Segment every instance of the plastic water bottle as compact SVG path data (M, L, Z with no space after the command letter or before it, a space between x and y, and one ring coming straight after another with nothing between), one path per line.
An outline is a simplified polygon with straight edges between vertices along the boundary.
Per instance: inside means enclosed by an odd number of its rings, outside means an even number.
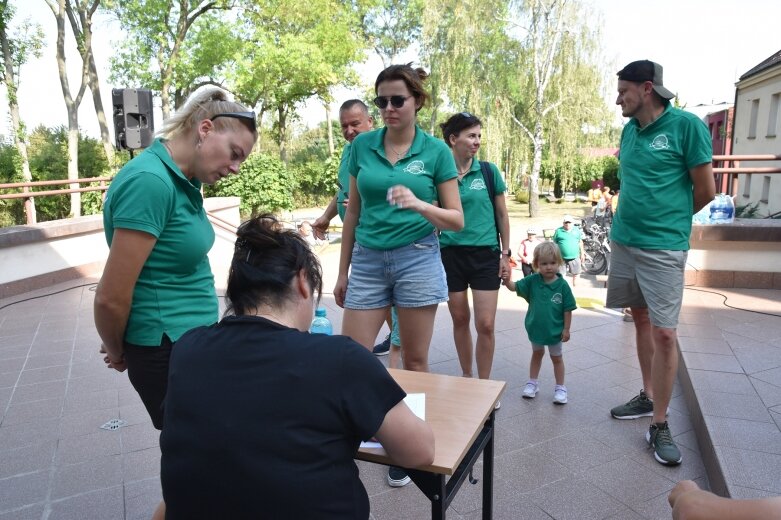
M321 334L332 335L333 331L331 322L326 316L326 309L322 307L318 307L315 312L315 317L312 322L310 328L309 333L317 333Z
M710 210L710 223L715 224L728 224L734 222L734 204L731 198L725 194L722 193L717 195L716 199L712 202Z

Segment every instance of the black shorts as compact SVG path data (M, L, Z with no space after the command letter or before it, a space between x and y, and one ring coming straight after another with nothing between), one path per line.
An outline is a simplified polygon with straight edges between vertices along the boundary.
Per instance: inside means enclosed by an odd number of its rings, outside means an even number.
M446 275L447 283L449 292L464 292L469 286L474 290L498 290L501 283L499 276L500 255L497 250L487 246L448 246L441 249L441 256Z
M160 346L141 346L124 342L124 353L129 380L139 395L156 429L161 430L163 423L163 402L166 395L170 357L173 344L168 337L164 335L161 342Z

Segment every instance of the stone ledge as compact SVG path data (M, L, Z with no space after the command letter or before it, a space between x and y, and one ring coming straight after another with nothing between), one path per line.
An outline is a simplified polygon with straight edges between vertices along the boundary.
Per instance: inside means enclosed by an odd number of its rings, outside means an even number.
M777 219L735 219L734 223L730 224L702 225L693 224L690 241L748 241L765 242L770 241L781 242L781 220Z
M30 244L70 236L93 232L103 229L103 218L101 214L44 222L32 225L14 226L0 229L0 248Z
M685 284L688 286L722 288L742 288L765 289L781 289L781 273L777 272L727 271L729 270L685 270Z

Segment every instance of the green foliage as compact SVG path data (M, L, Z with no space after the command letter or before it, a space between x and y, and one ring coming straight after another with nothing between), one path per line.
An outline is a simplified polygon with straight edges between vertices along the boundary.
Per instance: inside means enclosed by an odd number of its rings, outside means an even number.
M67 128L63 126L51 128L39 126L30 135L28 151L31 173L34 181L53 180L67 180L67 163L68 159L67 146ZM110 170L102 144L98 139L80 136L78 146L79 161L78 174L80 178L98 177L110 174ZM70 196L66 194L50 196L35 197L38 222L67 218L70 213ZM100 211L101 197L99 193L82 193L82 207L85 214L93 214ZM59 189L67 189L67 185L34 187L32 191L47 191Z
M252 154L242 166L238 175L231 176L219 182L213 186L204 186L204 196L235 196L241 198L240 211L243 219L266 212L276 212L282 210L290 210L294 208L294 200L293 195L296 189L296 183L292 174L279 159L263 154Z
M7 183L22 182L21 169L21 158L15 146L0 144L0 183ZM0 200L0 227L25 224L24 204L23 199L12 199L8 200ZM0 194L5 194L18 193L19 190L0 190Z
M294 197L296 207L309 207L327 204L337 190L337 177L341 154L336 154L322 162L310 162L291 168L297 185Z
M375 51L382 61L384 68L396 62L396 58L411 45L419 40L422 29L423 10L426 3L422 0L386 0L378 3L362 16L364 23L364 30Z
M756 218L763 218L759 214L758 202L742 205L736 206L735 213L735 218L745 218L749 219Z
M522 203L523 204L527 204L529 201L529 194L528 190L524 189L518 189L514 194L516 202Z
M540 176L542 180L550 182L557 182L561 185L562 191L587 191L591 186L591 181L603 179L606 185L614 189L618 187L617 174L618 160L614 157L587 158L577 155L572 157L559 157L555 159L544 159L541 165Z

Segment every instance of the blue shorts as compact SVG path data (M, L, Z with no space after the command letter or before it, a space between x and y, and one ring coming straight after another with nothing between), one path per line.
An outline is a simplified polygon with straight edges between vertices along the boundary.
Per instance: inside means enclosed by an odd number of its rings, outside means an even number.
M448 292L444 269L441 261L438 238L434 233L406 245L393 250L377 250L367 248L356 242L353 248L350 273L344 307L356 310L366 310L387 307L393 304L399 307L410 308L433 305L448 301Z

